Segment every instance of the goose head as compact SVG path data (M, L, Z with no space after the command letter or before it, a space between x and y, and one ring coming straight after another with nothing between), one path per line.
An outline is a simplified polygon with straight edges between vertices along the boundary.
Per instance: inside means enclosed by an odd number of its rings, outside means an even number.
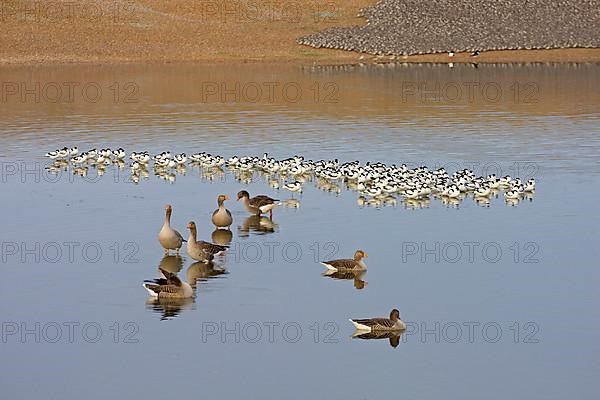
M249 199L249 197L250 197L248 192L244 190L238 192L237 197L238 202L239 200L244 198Z
M355 261L359 261L363 259L364 258L368 258L368 257L367 253L360 249L355 252L354 259Z
M395 322L399 320L400 320L400 313L398 309L393 309L390 313L390 320L391 320Z
M218 199L218 204L219 206L223 205L224 201L231 199L226 195L219 195L217 201Z

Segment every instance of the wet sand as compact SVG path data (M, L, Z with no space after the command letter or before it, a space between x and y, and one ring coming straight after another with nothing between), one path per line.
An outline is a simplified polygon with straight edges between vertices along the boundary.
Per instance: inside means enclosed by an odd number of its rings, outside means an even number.
M179 0L161 4L148 0L101 0L62 2L17 1L10 0L1 2L0 17L3 28L0 32L0 64L54 64L77 63L104 64L139 63L211 63L238 62L315 63L320 64L399 61L414 62L473 62L468 54L457 54L451 60L446 54L413 56L383 57L337 50L317 49L297 44L297 38L338 26L360 26L366 23L365 19L357 16L359 10L372 4L373 0L267 1L201 1ZM482 53L476 62L577 62L600 61L600 49L560 49L556 50L496 51Z

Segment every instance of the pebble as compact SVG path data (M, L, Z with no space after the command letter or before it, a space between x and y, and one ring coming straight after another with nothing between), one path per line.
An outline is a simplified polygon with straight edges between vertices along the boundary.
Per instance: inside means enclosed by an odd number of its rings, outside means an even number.
M405 55L457 52L469 52L502 49L545 49L583 47L600 47L600 0L560 0L556 1L538 0L381 0L373 6L360 10L359 15L367 19L365 26L345 28L338 27L298 39L298 43L318 48L347 49L377 55Z

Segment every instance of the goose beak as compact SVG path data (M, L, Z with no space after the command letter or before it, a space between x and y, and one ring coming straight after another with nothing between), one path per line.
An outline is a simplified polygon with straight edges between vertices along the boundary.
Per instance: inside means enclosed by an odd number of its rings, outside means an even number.
M368 258L368 255L365 251L364 256L364 258Z
M224 198L224 200L230 200L230 197L227 195L225 195Z

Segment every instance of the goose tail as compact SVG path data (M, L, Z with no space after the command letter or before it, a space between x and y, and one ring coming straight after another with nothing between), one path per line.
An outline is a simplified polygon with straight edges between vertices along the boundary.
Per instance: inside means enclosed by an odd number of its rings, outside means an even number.
M334 272L337 271L337 268L334 267L329 264L328 264L325 262L321 262L321 264L327 268L329 270Z
M356 330L361 331L371 331L371 327L368 326L357 322L351 319L348 320L354 325L354 326Z
M158 297L158 293L152 290L152 287L157 286L148 282L144 282L142 285L148 292L152 297Z

